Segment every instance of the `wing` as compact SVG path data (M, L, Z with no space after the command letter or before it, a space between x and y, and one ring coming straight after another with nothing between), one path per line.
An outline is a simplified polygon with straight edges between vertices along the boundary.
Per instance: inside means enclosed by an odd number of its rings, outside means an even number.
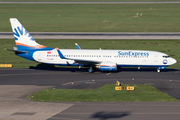
M61 59L73 60L77 63L87 65L89 65L99 64L103 61L93 60L86 60L82 59L68 58L64 57L64 56L58 48L56 48L57 51Z
M77 63L87 65L89 65L99 64L103 61L99 61L89 60L75 59L70 59L73 60Z

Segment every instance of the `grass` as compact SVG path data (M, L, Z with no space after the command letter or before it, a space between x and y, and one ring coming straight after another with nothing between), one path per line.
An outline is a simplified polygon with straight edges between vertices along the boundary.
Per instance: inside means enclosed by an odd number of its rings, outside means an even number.
M135 90L133 91L125 91L127 90L117 91L115 89L115 85L111 84L106 84L106 85L98 89L45 89L33 94L27 97L31 100L36 101L88 101L92 102L97 101L97 102L108 101L113 101L111 102L120 101L163 101L180 101L166 94L161 92L154 87L149 85L130 85L135 87ZM126 86L125 84L122 86Z
M12 32L9 21L9 18L17 18L24 26L29 32L180 32L180 16L179 12L180 10L179 3L171 3L167 4L0 4L0 14L1 18L0 25L1 27L0 32ZM138 18L135 14L139 13Z
M119 49L128 50L126 49L135 50L146 50L159 51L167 54L171 56L177 60L178 61L180 61L180 41L178 40L35 40L39 43L47 46L53 48L57 47L61 49L76 49L74 43L78 43L82 49L100 49L98 48L105 49ZM16 68L27 68L30 66L35 66L38 64L35 62L31 61L27 61L26 59L16 56L13 52L4 50L4 48L7 48L12 49L15 45L15 44L14 40L0 40L0 45L1 43L0 50L0 63L8 63L13 64L13 67ZM180 66L179 64L175 64L175 65L169 67L174 68L180 68Z
M41 2L45 1L50 2L54 1L57 2L113 2L111 1L115 2L119 2L124 1L122 2L133 1L142 1L140 0L0 0L1 1L6 1L4 2L10 1L10 2L14 1L18 1L22 2L26 1L27 2L28 1ZM158 1L172 1L170 0L142 0L145 1L153 1L151 2ZM175 0L178 1L180 0Z

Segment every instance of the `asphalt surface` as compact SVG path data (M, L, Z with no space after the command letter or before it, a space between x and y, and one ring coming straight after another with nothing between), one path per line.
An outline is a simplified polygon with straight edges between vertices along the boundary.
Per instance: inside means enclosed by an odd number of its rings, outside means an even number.
M178 103L174 103L166 102L162 103L158 102L153 102L147 103L149 102L115 102L106 102L98 103L100 102L93 103L79 102L81 103L76 103L68 109L48 119L49 120L56 120L60 119L67 120L65 119L72 120L167 120L171 119L175 120L179 120L180 114L180 104Z
M24 4L29 3L34 4L38 3L39 4L131 4L134 3L132 4L137 3L139 4L140 3L180 3L180 1L144 1L146 2L141 1L137 2L139 1L132 2L134 1L122 2L41 2L43 1L39 2L26 2L28 1L22 2L13 1L9 2L3 2L5 1L1 2L0 3L12 3L10 4L15 3L19 3Z
M31 36L35 39L135 39L133 40L145 39L149 40L154 39L152 40L157 39L169 40L176 39L180 39L180 33L178 32L169 32L155 33L151 32L147 33L141 32L120 32L122 33L116 32L30 32ZM14 39L13 34L12 32L0 32L0 39Z
M31 67L31 69L0 69L0 119L5 120L14 119L21 120L43 119L54 120L60 119L65 120L111 120L120 119L124 120L133 119L144 119L148 120L155 119L162 119L167 120L171 119L175 120L179 120L180 114L180 102L54 102L56 103L48 102L34 102L30 101L25 97L41 89L54 87L57 88L80 89L91 89L98 88L106 84L115 84L117 80L124 84L147 84L155 86L158 89L180 100L180 86L180 70L176 69L168 69L164 70L160 73L156 73L156 69L125 69L125 68L120 71L111 73L112 72L101 72L97 71L94 73L88 73L86 68L80 69L76 68L72 69L68 68L50 69L39 69Z
M3 85L27 85L48 86L53 86L57 88L79 89L91 89L98 88L106 84L115 84L117 80L121 82L123 84L130 84L128 83L137 84L150 84L154 86L163 92L164 92L178 99L180 99L180 92L179 94L180 88L180 71L177 69L170 69L162 70L162 72L157 74L156 69L139 69L141 70L133 69L120 69L123 71L113 72L100 72L98 71L92 74L88 73L88 69L84 68L83 69L73 68L75 69L67 68L61 68L57 70L41 70L34 68L30 69L0 69L0 84Z

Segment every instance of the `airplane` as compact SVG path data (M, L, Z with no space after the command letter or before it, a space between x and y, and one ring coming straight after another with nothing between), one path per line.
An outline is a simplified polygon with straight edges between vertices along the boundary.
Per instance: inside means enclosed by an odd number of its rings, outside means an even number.
M63 66L88 66L89 68L89 73L90 73L94 72L98 67L100 71L118 71L116 70L122 67L138 67L138 69L141 67L156 67L158 73L162 69L166 69L167 66L171 65L176 63L177 61L173 58L164 53L155 51L141 50L105 50L85 49L81 49L78 44L75 44L77 49L62 49L56 48L54 49L37 43L26 30L16 18L10 18L10 21L15 41L17 47L14 47L14 50L7 49L15 52L16 55L24 58L28 60L35 61L39 63L42 63Z

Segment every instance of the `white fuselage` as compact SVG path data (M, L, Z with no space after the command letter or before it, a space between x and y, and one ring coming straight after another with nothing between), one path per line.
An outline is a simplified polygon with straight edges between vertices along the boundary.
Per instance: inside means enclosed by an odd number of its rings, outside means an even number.
M117 64L117 66L138 67L159 67L168 66L173 64L176 63L176 60L168 56L167 54L159 52L154 51L136 50L89 50L65 49L60 49L60 50L62 53L67 59L62 59L60 58L56 49L54 49L50 51L38 51L34 52L33 57L35 60L36 61L43 63L53 64L60 65L75 65L80 66L87 65L91 65L91 62L86 62L82 64L75 61L74 59L78 60L89 61L99 61L99 63L99 64L103 62L112 62ZM97 66L98 64L98 63L96 64Z

